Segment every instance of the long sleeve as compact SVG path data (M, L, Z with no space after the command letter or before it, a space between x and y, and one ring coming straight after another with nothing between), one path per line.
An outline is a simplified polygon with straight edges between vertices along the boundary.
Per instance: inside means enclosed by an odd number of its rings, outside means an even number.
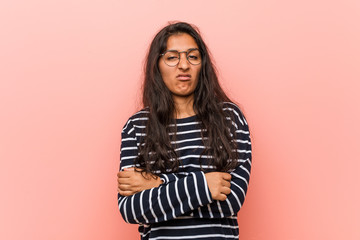
M235 216L244 203L250 177L251 165L252 160L251 153L251 145L249 128L245 118L237 106L231 103L227 103L223 109L232 127L231 132L237 144L238 159L239 165L234 169L230 173L232 177L231 182L231 192L225 201L221 201L213 200L206 181L205 175L199 164L199 159L206 161L206 156L201 154L203 149L203 144L201 134L199 129L200 123L193 117L177 121L177 138L174 144L175 150L179 154L181 163L180 168L178 173L174 173L158 174L164 183L156 188L145 190L129 197L122 196L118 194L118 205L121 213L126 222L133 223L152 223L165 221L183 216L198 218L219 218ZM122 134L120 171L128 167L134 167L134 161L138 154L138 147L141 143L141 138L145 136L145 129L147 117L145 113L133 115L124 127ZM209 167L203 165L203 169ZM212 171L210 166L208 171Z
M233 118L232 118L234 129L235 139L237 143L237 149L239 157L238 161L239 163L238 167L229 173L232 175L231 184L231 192L225 201L220 201L216 200L193 211L193 217L208 218L221 218L236 215L244 203L248 187L251 169L251 161L252 157L251 152L251 145L250 134L248 124L245 118L239 109L235 105L231 105L230 107L223 109L232 112ZM169 183L183 177L184 175L180 175L173 173L167 174L160 174L161 179L166 183Z
M250 173L251 163L250 159L246 159L244 163L238 166L234 171L230 172L232 177L231 182L231 193L227 197L225 201L214 200L206 205L194 210L192 214L193 217L206 218L220 218L232 216L236 215L244 203L249 181ZM170 180L163 183L171 183L171 181L177 181L177 179L182 179L174 174L166 174L168 176L164 176L165 174L161 174L161 179L168 179Z
M230 172L232 177L231 182L231 193L227 197L226 201L215 201L207 205L202 207L198 210L194 216L199 216L214 218L233 216L237 214L244 202L248 187L250 177L251 167L251 161L252 157L251 152L251 145L250 134L247 122L245 118L242 114L238 108L233 109L235 122L235 139L237 143L238 160L239 164L234 170Z
M175 218L207 204L213 202L209 191L204 173L200 171L193 172L187 176L180 179L179 178L166 184L163 184L158 187L143 191L127 197L118 194L118 204L121 214L126 222L131 223L152 223L166 221ZM135 127L130 120L124 127L122 134L121 157L120 171L125 168L134 166L134 160L138 154L137 139Z

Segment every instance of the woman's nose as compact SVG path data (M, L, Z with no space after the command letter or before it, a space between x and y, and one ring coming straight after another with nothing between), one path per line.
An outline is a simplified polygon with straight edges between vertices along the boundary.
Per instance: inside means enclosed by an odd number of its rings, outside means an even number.
M187 59L186 53L184 52L182 53L180 53L180 57L178 67L185 70L189 68L191 66L189 66L190 64Z

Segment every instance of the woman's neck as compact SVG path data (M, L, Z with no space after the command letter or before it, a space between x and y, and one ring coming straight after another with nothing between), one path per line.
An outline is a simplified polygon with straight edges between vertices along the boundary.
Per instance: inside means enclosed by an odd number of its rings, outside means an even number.
M174 97L175 109L174 117L177 119L189 117L195 115L195 112L193 106L194 100L194 96L192 95L185 98L184 97L178 98L180 97Z

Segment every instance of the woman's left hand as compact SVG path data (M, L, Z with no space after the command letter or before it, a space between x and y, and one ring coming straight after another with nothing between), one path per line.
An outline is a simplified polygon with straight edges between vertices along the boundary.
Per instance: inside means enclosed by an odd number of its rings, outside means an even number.
M147 173L135 171L135 168L131 167L133 168L127 168L122 171L117 173L118 179L118 191L120 195L125 196L129 196L133 195L138 192L140 192L144 190L150 189L154 187L159 187L161 183L162 185L162 180L157 176L154 175L150 173Z

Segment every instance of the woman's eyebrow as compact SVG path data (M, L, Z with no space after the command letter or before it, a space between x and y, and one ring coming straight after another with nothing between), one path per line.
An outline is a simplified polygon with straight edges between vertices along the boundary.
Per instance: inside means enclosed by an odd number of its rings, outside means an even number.
M176 49L168 49L165 51L174 51L183 52ZM197 47L193 47L191 48L190 48L186 50L183 51L186 51L192 50L195 49L199 49Z

